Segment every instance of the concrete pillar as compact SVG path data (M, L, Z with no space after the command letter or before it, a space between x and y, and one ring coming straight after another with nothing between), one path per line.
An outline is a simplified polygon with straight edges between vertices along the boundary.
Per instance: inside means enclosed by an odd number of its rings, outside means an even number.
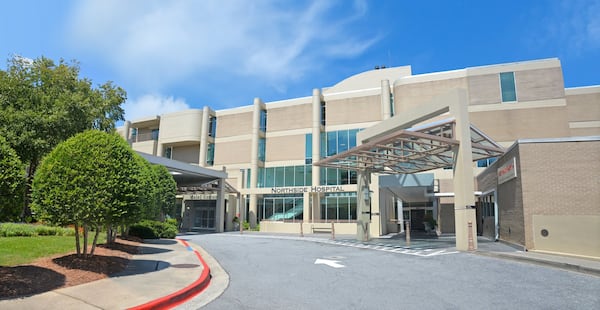
M475 206L474 183L472 150L470 132L470 124L468 116L466 91L462 90L457 93L457 100L450 105L450 114L454 116L456 120L455 131L455 139L460 141L459 145L453 148L454 153L453 178L453 183L455 195L454 200L455 216L456 246L458 250L465 251L469 249L469 223L472 224L473 243L472 248L477 250L477 228Z
M322 129L321 120L321 109L322 95L320 89L313 89L312 100L312 162L318 162L321 158L320 148L321 142L321 133ZM311 215L311 221L319 220L321 219L320 202L320 197L319 193L312 193L310 196L312 209L310 213ZM312 186L320 186L320 167L312 165Z
M316 162L320 160L321 130L321 105L322 97L320 89L313 89L312 104L312 161ZM319 186L320 180L320 167L316 166L312 166L312 186Z
M226 209L227 209L226 215L225 228L226 231L232 231L233 229L233 220L236 215L236 212L238 204L238 197L237 197L233 195L228 195L228 201Z
M253 105L253 117L251 151L251 165L250 188L254 189L257 188L259 164L258 153L258 148L259 140L262 136L262 133L260 131L260 114L263 107L262 99L255 97ZM248 221L251 227L255 227L257 223L257 194L250 194L249 208Z
M397 210L398 218L397 218L399 226L399 233L404 232L404 228L403 209L403 203L401 199L400 198L396 198L397 204Z
M357 241L369 241L370 208L370 192L369 188L370 178L370 172L368 171L362 170L357 172Z
M216 213L215 224L216 232L224 232L225 206L225 179L219 179L218 182L217 196L216 209ZM223 171L227 171L225 167L223 167Z
M374 236L378 237L382 235L383 231L382 225L385 225L385 218L382 216L380 195L379 188L379 176L376 174L371 174L369 178L370 182L368 186L370 193L370 215L369 236Z
M306 192L304 193L303 194L303 223L307 223L312 221L311 207L311 200L310 202L311 197L310 193Z
M388 119L392 117L391 104L391 98L390 85L389 80L382 80L381 83L381 96L382 114L383 112L382 119L384 120Z
M209 121L210 117L210 110L208 106L204 106L202 116L201 133L200 137L199 154L199 166L204 167L206 166L206 159L208 144Z

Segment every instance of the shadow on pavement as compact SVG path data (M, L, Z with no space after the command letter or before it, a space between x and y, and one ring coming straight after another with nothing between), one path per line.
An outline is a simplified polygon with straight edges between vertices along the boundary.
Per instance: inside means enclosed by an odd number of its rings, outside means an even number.
M125 269L125 270L119 273L111 275L110 277L116 277L138 275L158 271L171 267L171 264L165 261L157 260L147 260L133 259Z

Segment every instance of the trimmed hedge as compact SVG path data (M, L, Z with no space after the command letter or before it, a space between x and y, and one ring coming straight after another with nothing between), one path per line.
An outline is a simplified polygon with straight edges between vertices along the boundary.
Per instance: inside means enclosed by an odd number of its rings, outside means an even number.
M164 222L147 220L144 220L140 222L131 226L129 230L129 235L137 237L144 239L156 239L163 238L172 239L176 237L178 230L177 232L176 220L175 224L171 221Z
M51 226L32 224L10 223L0 223L0 237L24 237L47 236L74 236L75 233L73 228L65 228L61 227Z

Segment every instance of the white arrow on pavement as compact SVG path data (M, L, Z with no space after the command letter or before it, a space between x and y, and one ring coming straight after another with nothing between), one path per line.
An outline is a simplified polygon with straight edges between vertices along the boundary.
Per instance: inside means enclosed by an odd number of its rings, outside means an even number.
M322 259L316 259L315 263L313 264L322 264L327 265L334 268L344 268L345 266L341 264L339 264L339 261Z

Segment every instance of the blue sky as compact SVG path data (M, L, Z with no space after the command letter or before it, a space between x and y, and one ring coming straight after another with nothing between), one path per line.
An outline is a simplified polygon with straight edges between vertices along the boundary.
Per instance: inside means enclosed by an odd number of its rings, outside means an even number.
M474 66L555 57L561 59L566 87L600 85L600 0L533 1L478 1L326 0L304 1L237 0L167 1L152 0L36 1L28 0L10 1L0 1L2 12L0 20L0 57L7 59L15 54L30 58L44 56L54 59L76 60L80 62L82 76L92 79L96 85L111 80L127 91L126 118L131 119L189 108L201 108L206 105L218 110L252 104L254 96L266 102L311 95L312 89L331 86L349 76L371 69L377 65L396 66L411 65L413 74L459 69Z

